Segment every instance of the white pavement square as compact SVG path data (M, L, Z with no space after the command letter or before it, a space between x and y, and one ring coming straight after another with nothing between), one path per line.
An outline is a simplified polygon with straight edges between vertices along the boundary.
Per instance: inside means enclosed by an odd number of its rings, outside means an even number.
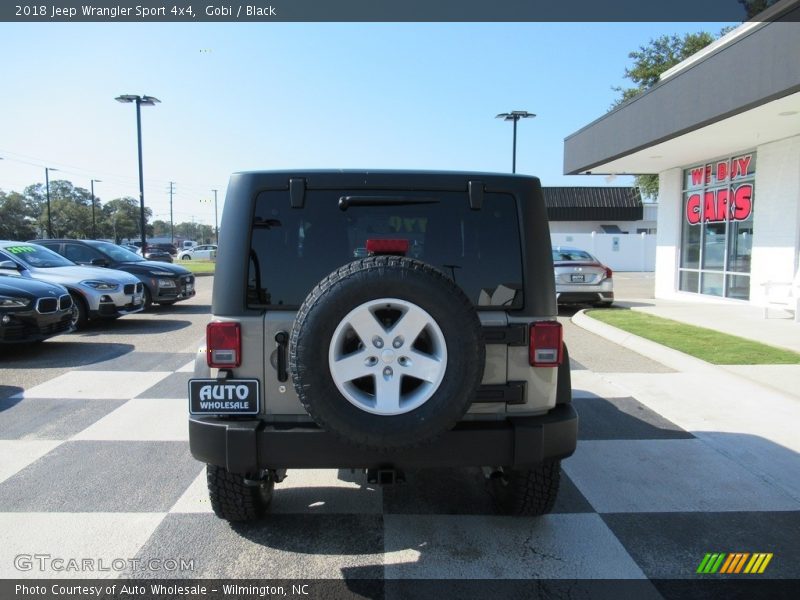
M127 402L73 437L72 440L188 441L187 399L134 399Z
M555 514L537 518L510 519L496 516L389 515L384 516L385 574L387 579L413 578L428 579L580 579L603 578L636 579L645 578L644 574L601 518L595 514Z
M0 546L0 578L115 578L129 566L128 560L134 558L139 549L153 533L166 513L0 513L0 529L3 533L3 542ZM87 559L93 561L93 570L73 570L68 562L72 557L78 561L79 568L83 568L81 561ZM17 565L25 569L29 562L24 559L28 555L49 555L49 559L30 559L30 570L19 570L15 565L15 557L23 554L23 559L17 559ZM114 563L115 559L125 560L125 568L119 568L123 563ZM101 562L109 570L100 570ZM50 567L41 571L40 566ZM52 559L63 559L60 563Z
M176 372L183 373L193 373L194 371L195 362L194 360L189 362L177 370Z
M800 511L800 503L782 490L757 476L698 439L680 440L649 440L579 441L576 453L561 466L597 512L602 513L634 512Z
M13 397L34 398L64 398L87 399L129 399L142 393L172 373L173 372L123 372L89 371L72 371L59 376L25 391Z
M0 440L0 482L4 481L49 452L62 443L61 441L47 440Z

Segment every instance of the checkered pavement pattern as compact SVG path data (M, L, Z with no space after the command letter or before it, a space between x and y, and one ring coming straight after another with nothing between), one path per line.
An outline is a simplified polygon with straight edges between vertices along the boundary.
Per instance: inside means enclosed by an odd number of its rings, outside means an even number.
M407 473L407 483L384 488L367 486L359 474L333 470L290 471L287 479L276 487L270 516L261 523L231 526L212 515L207 495L204 467L189 455L186 392L193 355L139 352L74 370L0 402L0 577L265 577L298 578L608 579L699 578L696 569L707 552L772 552L775 556L763 577L795 578L800 560L800 503L790 480L783 486L738 455L729 453L653 410L631 391L644 381L657 390L680 383L680 373L596 373L576 363L573 370L574 404L580 415L580 438L576 454L563 462L562 489L554 513L537 519L494 516L479 471L442 469ZM15 570L13 560L19 553L112 560L116 558L180 558L193 560L193 571L80 573ZM763 441L774 460L798 461L795 454ZM730 436L730 447L750 447L734 433L715 432L718 437Z

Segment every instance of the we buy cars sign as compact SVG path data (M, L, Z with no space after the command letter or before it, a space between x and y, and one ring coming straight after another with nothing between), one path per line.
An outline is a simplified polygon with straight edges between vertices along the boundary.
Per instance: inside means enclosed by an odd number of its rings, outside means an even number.
M751 216L753 205L753 186L752 181L736 183L745 178L752 179L753 171L753 155L746 155L690 169L691 187L721 186L711 189L690 193L686 201L685 214L687 221L694 226L702 221L712 223L723 222L729 219L733 221L745 221Z

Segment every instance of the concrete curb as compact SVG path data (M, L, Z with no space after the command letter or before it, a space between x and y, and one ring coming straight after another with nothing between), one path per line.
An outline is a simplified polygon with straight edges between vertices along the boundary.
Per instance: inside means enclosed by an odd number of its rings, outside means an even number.
M719 370L716 366L702 360L630 333L592 318L585 314L586 308L576 313L571 319L573 323L589 331L673 369L684 372L707 372L711 370Z
M796 401L800 400L797 395L788 394L784 391L740 374L729 371L720 366L715 365L673 349L664 346L601 322L585 314L586 308L575 314L571 319L574 324L606 339L680 372L712 375L742 386L749 387L753 391L760 390L773 394L777 394L788 400Z

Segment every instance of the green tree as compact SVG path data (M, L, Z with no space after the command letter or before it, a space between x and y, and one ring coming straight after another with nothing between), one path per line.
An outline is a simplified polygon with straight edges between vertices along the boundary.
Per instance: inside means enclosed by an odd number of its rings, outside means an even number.
M0 239L15 240L27 240L37 237L37 228L36 219L38 215L38 207L23 195L13 191L7 194L0 190Z
M55 180L50 182L50 210L49 219L54 237L81 238L91 237L91 195L89 191L83 188L75 187L71 182L64 180ZM44 233L48 230L47 187L40 183L26 187L23 193L30 203L37 208L39 229Z
M198 223L186 222L182 222L175 225L175 236L185 239L197 241L199 243L214 243L214 231L212 226Z
M704 31L697 33L690 33L683 36L673 35L664 35L652 40L646 45L628 54L633 61L632 66L625 69L625 77L634 83L634 87L613 87L620 95L619 99L612 105L612 109L628 101L657 84L664 72L712 43L718 37L710 33ZM636 177L635 183L644 197L656 198L658 194L658 174L645 174ZM718 35L722 35L728 31L724 30Z
M770 6L776 3L779 0L738 0L739 4L743 5L745 9L747 18L749 19L757 15Z
M131 197L124 197L112 200L104 204L102 208L103 218L103 231L105 236L113 238L117 244L123 239L137 239L141 238L139 201ZM152 217L152 209L145 207L146 232L152 233L152 228L147 226L147 221Z
M155 220L152 225L153 229L153 237L170 237L171 232L171 228L170 223L163 220Z

